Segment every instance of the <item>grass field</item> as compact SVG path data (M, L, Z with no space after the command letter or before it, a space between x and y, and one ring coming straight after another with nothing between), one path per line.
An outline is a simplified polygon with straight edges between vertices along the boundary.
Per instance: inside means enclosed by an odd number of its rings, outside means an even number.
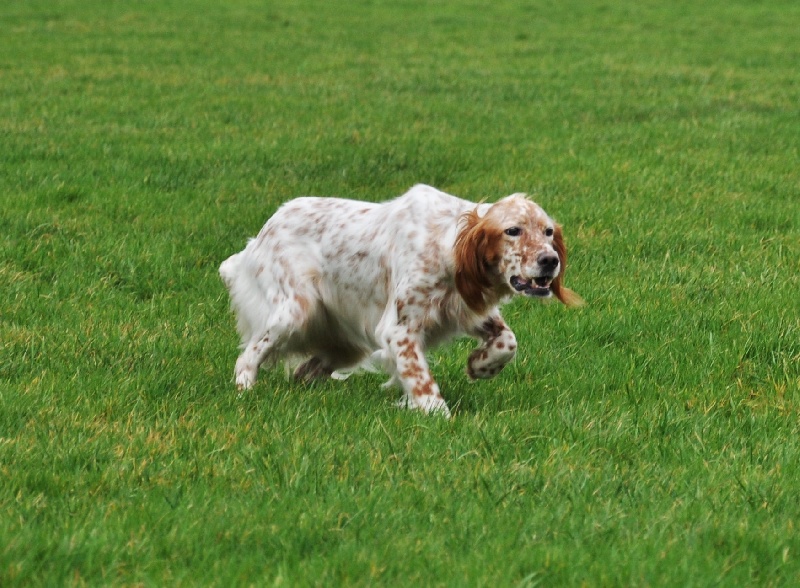
M0 586L112 585L787 586L800 584L800 80L800 5L794 0L707 2L650 0L534 2L405 1L6 0L0 11ZM280 203L301 193L387 200L420 181L477 201L526 190L564 225L571 258L567 281L589 304L578 311L518 299L503 312L521 342L517 361L495 380L470 384L463 372L470 341L431 352L431 365L455 417L450 421L392 408L396 393L380 390L377 374L307 387L287 381L280 369L263 374L253 392L237 399L231 379L238 341L216 266L254 234Z

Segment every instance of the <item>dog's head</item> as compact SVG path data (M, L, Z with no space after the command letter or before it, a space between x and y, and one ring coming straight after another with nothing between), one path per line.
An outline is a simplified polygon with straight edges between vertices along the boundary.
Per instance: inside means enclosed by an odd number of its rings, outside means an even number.
M562 285L567 256L561 228L536 204L521 194L514 194L495 203L481 217L477 208L463 216L455 244L456 286L469 307L478 312L484 311L493 299L515 294L544 298L554 296L569 307L584 303L578 295Z

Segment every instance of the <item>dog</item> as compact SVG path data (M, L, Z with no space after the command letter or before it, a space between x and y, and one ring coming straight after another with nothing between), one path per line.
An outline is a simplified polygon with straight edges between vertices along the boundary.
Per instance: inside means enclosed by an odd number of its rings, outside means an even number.
M470 379L493 378L516 356L517 339L502 318L498 307L513 295L544 299L553 296L568 306L581 305L583 299L563 284L567 258L562 229L542 209L523 194L513 194L493 204L471 202L419 184L398 198L380 204L335 198L300 197L283 204L245 248L220 264L220 275L229 292L243 349L235 364L235 384L240 391L253 387L259 367L282 359L301 358L293 376L302 381L334 376L368 363L381 367L403 391L399 406L450 416L450 411L429 370L424 351L461 334L478 339L479 345L468 357L466 372Z

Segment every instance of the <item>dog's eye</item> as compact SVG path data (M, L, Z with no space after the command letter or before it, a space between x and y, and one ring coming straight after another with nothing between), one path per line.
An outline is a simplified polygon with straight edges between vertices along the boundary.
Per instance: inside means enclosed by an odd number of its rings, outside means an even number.
M518 227L512 227L510 228L509 228L504 231L506 235L514 237L520 235L522 231L522 229Z
M552 237L554 234L554 229L552 228L549 228L545 229L545 235L548 237Z

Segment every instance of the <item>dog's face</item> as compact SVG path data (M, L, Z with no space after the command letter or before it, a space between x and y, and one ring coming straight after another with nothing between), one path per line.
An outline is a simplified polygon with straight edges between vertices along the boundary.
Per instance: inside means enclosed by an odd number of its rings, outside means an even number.
M541 207L523 197L514 195L500 201L491 207L484 218L485 222L494 224L495 244L493 255L494 259L487 259L488 264L495 267L498 275L498 287L505 286L509 291L535 297L546 298L552 295L551 285L560 272L562 264L554 244L557 226Z
M465 217L465 223L456 240L456 284L468 305L477 310L486 303L488 290L500 295L517 294L547 299L553 295L567 305L580 305L580 297L562 286L562 278L566 264L566 250L561 229L538 205L518 193L496 202L481 218L475 210Z

